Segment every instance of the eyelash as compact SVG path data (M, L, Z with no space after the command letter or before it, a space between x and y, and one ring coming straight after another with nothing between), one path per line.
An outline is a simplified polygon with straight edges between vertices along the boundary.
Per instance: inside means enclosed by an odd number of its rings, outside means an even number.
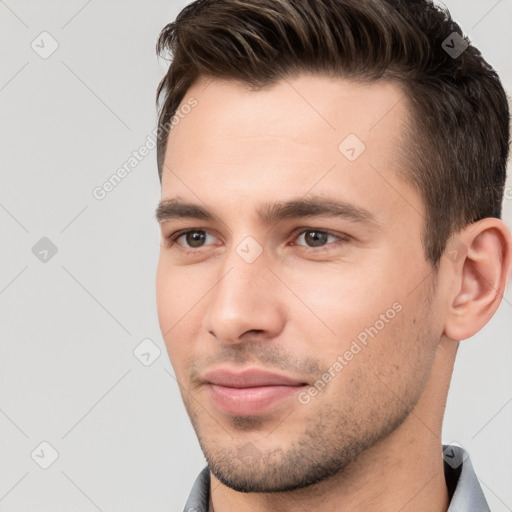
M345 243L349 241L350 237L346 235L339 235L326 230L323 230L309 227L307 228L299 228L293 232L294 239L298 238L301 235L308 232L313 232L325 234L340 239L335 242L328 243L325 245L317 248L300 245L297 247L301 247L304 252L309 253L316 253L325 251L331 249L330 244L338 242ZM176 244L179 238L189 233L200 232L209 233L206 229L193 228L193 229L182 230L174 233L166 237L167 242L166 246L170 248ZM199 254L204 248L209 246L203 246L205 247L193 248L182 247L182 251L186 254Z

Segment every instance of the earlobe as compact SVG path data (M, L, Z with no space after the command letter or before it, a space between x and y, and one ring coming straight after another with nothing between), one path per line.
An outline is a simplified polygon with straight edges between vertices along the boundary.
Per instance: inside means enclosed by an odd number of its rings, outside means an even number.
M449 299L444 334L453 340L461 340L466 339L474 335L489 321L500 305L510 274L512 262L512 237L509 229L500 219L492 218L486 218L468 226L456 236L457 244L466 248L460 259L456 261L446 258L444 262L454 273L454 278L457 284L453 288Z

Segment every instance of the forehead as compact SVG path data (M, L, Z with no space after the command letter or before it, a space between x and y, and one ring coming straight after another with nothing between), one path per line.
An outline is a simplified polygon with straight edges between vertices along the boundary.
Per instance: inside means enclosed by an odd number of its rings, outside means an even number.
M356 82L334 77L302 74L294 78L288 78L258 90L250 90L247 85L225 80L199 80L186 93L181 105L194 98L198 105L182 117L169 134L162 177L162 197L181 195L189 200L209 202L245 200L245 206L256 199L277 200L306 195L310 192L321 194L335 194L339 198L372 205L374 209L382 209L389 200L400 200L400 196L414 194L400 174L404 167L404 144L409 116L407 102L403 92L396 84L384 81L372 84Z
M323 75L302 73L293 78L284 78L273 84L254 90L246 84L229 80L201 78L188 89L180 105L184 105L191 96L197 100L198 107L186 116L181 115L181 129L175 128L169 136L170 141L179 139L185 125L199 133L209 132L213 128L220 130L224 136L249 136L294 135L297 140L309 141L313 138L326 136L336 141L346 131L369 137L373 131L389 134L389 127L399 131L400 126L407 118L407 101L403 90L397 83L386 80L370 83ZM211 114L216 114L205 124L203 120ZM188 122L184 122L183 117L188 117Z

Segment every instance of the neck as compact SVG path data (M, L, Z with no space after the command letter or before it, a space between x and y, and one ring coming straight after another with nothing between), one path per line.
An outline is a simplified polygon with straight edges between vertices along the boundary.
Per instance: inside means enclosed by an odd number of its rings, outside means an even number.
M434 363L429 381L417 404L403 423L386 438L364 452L348 466L337 474L317 484L301 489L279 493L241 493L227 487L211 474L210 510L214 512L226 512L232 510L243 512L267 512L271 511L288 512L300 510L314 510L318 512L368 512L378 510L390 510L404 512L446 512L449 506L449 498L444 473L441 436L442 422L448 388L456 351L456 343L442 340Z

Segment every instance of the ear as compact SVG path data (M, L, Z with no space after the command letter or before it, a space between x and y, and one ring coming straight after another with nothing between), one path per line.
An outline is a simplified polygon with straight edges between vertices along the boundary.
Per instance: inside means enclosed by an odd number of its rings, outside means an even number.
M454 340L465 340L477 333L492 317L502 300L510 274L512 262L512 236L510 231L500 219L486 218L468 226L450 240L445 251L448 262L444 261L450 268L447 272L453 272L453 279L450 291L444 334Z

